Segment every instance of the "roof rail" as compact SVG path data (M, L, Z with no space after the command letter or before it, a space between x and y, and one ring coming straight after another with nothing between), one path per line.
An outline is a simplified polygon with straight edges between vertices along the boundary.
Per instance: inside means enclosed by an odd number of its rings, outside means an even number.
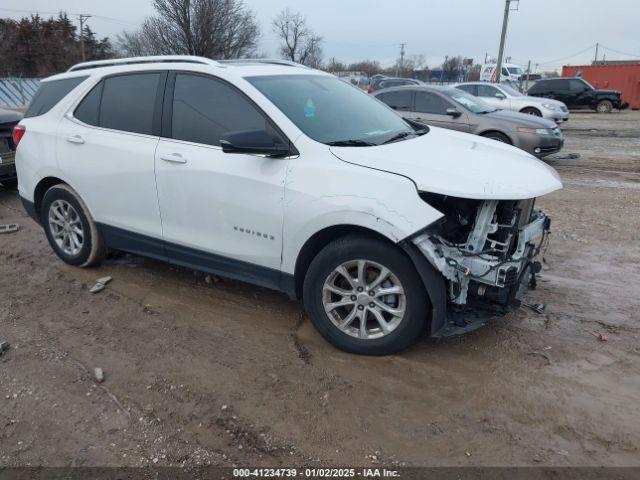
M150 56L138 57L120 58L79 63L69 68L68 72L84 70L96 68L123 65L127 65L153 63L193 63L219 66L219 62L204 57L183 55L167 55L165 56Z
M260 58L250 58L248 59L235 59L219 60L218 63L223 64L244 64L249 63L268 64L288 66L303 68L310 68L302 64L287 60L278 59Z

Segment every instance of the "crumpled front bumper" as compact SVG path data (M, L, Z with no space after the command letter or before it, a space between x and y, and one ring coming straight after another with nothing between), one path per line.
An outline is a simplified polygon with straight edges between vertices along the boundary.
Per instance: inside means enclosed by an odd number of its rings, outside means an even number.
M464 245L450 245L435 233L428 231L412 240L431 265L445 277L447 285L447 310L444 325L439 325L436 331L432 330L432 337L442 337L465 333L483 325L493 318L499 317L520 306L527 289L535 287L535 276L540 270L540 263L534 260L546 244L550 230L550 218L540 210L532 212L529 221L517 229L517 233L511 240L505 255L495 256L469 251L470 246L491 244L491 227L483 229L480 224L472 231L468 242ZM480 209L476 222L480 222L484 218L489 218L494 211L490 207L485 217Z

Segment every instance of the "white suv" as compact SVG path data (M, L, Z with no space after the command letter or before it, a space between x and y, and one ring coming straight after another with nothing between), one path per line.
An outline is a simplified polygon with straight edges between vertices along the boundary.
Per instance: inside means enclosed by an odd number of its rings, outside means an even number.
M533 260L547 240L549 217L534 209L534 198L562 187L556 171L519 149L475 136L411 124L371 96L329 74L284 62L262 60L221 62L195 57L149 57L84 63L43 81L24 119L16 128L19 192L26 210L40 223L59 258L72 265L89 266L100 262L107 248L126 251L283 291L293 298L302 298L313 324L326 339L343 350L364 354L387 354L405 348L425 331L435 338L466 332L517 305L526 289L533 284L539 264Z

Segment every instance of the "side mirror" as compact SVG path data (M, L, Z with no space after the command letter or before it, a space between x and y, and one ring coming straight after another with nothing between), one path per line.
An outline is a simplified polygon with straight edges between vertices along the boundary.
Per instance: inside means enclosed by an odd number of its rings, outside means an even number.
M501 94L500 92L495 94L495 97L501 100L507 99L506 98L506 97L502 92Z
M447 108L446 111L446 115L456 118L460 117L462 114L462 112L461 112L455 108Z
M287 156L290 151L288 145L277 143L271 135L263 130L247 130L241 131L230 132L224 135L220 141L224 153L246 154L263 155L277 157Z

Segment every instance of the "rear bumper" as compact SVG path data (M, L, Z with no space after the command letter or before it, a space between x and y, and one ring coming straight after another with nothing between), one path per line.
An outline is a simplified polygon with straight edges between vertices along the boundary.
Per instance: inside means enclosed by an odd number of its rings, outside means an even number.
M6 163L6 157L0 164L0 181L5 180L13 180L17 178L15 164L11 158L10 163Z

